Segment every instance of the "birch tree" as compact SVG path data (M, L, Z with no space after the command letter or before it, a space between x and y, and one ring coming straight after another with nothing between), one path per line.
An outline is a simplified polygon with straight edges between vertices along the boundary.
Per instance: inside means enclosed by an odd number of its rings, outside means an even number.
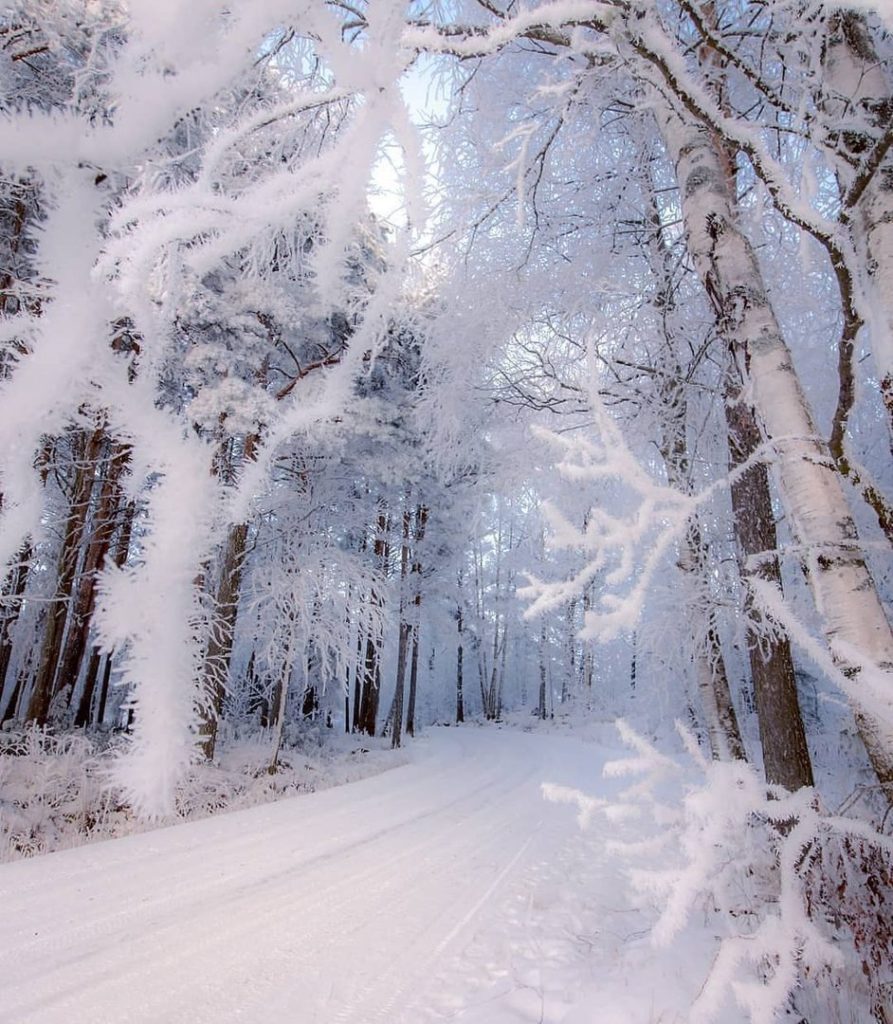
M412 38L434 50L468 58L495 55L523 38L559 60L566 54L569 73L565 95L574 95L573 72L590 64L594 78L602 67L622 61L633 78L647 87L660 130L677 170L689 251L711 301L715 304L728 337L733 338L738 369L757 411L796 539L801 548L830 654L839 670L837 678L851 698L860 729L878 778L889 792L891 781L890 682L891 632L859 543L847 498L827 440L821 437L781 332L752 247L736 219L718 139L742 153L784 217L824 245L832 272L844 266L851 282L865 280L867 270L853 250L852 237L839 231L825 214L799 198L782 161L771 155L758 123L732 109L728 114L703 86L720 65L690 44L704 38L707 22L700 7L680 4L679 30L674 37L669 14L606 3L572 11L540 8L523 16L494 9L484 26L434 25L418 28ZM739 74L748 90L765 93L769 86L748 63L749 51L734 52L720 42L723 68L729 79ZM547 151L530 152L516 179L535 196ZM772 586L756 586L761 604L785 618ZM758 24L772 41L780 38L761 11ZM887 156L884 142L870 150L877 163L871 177ZM865 111L876 105L880 83L865 85L875 98L863 104ZM738 12L722 8L716 16L737 24ZM841 306L846 322L852 303L842 291Z

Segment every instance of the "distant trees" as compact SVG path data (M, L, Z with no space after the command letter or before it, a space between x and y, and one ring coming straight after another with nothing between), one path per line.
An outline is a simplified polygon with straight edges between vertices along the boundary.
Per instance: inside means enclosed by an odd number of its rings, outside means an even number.
M263 536L253 502L266 491L281 497L282 444L324 427L343 418L388 326L382 312L400 290L388 284L382 234L365 212L365 179L379 140L368 134L365 172L354 161L357 183L339 178L336 151L343 140L355 161L360 147L348 83L331 88L310 44L290 26L276 27L260 9L245 19L207 8L194 23L203 45L183 50L180 29L107 4L14 4L0 23L5 137L2 190L3 301L2 544L10 569L4 582L2 715L41 724L108 718L110 669L133 736L118 779L138 809L151 814L169 810L177 780L195 754L195 726L201 722L204 754L213 757L218 719L240 692L233 671L242 667L239 622L258 562L251 549ZM313 630L303 620L294 627L310 646L292 646L293 662L312 655ZM309 618L326 626L327 600L313 600ZM336 591L350 580L327 577Z
M500 719L519 704L538 717L629 713L656 731L677 716L694 722L714 759L758 759L771 786L850 788L861 754L842 767L817 758L816 732L852 720L876 780L856 792L882 815L893 796L893 632L890 625L893 453L893 40L888 22L863 8L773 0L591 0L527 6L468 0L440 8L360 3L197 5L165 20L145 6L78 0L18 0L0 18L0 722L41 728L126 727L115 781L138 814L166 815L193 760L213 759L229 730L265 729L272 773L297 735L337 727L400 745L426 720ZM439 88L424 132L402 89L408 71ZM369 213L369 192L396 175L403 205L388 224ZM801 709L805 666L846 696Z
M779 630L805 636L781 596L771 500L757 465L771 465L795 549L800 552L838 681L853 702L855 717L879 782L889 789L891 744L890 628L860 543L845 482L855 483L885 529L886 503L870 472L850 474L848 458L840 459L856 394L883 398L888 328L872 311L881 261L868 255L876 200L888 193L890 38L876 18L834 9L813 12L803 33L789 8L778 5L670 4L660 6L588 5L572 12L544 7L523 15L497 6L448 23L419 26L411 36L418 45L480 63L470 90L486 105L485 91L523 80L528 92L512 94L513 121L525 126L501 141L512 150L512 187L499 194L496 175L474 223L475 244L505 251L504 238L481 242L487 222L509 231L504 211L512 198L527 211L518 235L529 290L565 258L563 296L573 292L574 265L594 263L579 236L607 238L588 197L596 194L612 211L610 252L630 253L634 237L643 255L667 239L675 251L654 302L657 318L674 302L680 271L695 270L716 320L709 358L715 366L714 392L728 410L735 519L751 633L747 642L758 698L766 766L771 778L796 787L812 780L791 667ZM747 230L777 238L780 250L799 244L833 288L840 333L812 351L839 383L835 414L824 438L811 411L807 384L799 377L785 333L803 331L774 312L779 298L764 282L766 254L758 255ZM513 383L514 394L527 404L557 411L572 394L548 355L537 372L556 382L546 397L527 378ZM854 387L854 347L870 342L881 394L869 379ZM585 295L578 269L579 286L564 321L607 323ZM667 449L674 483L685 488L671 453L678 447L684 459L694 425L683 411L681 431ZM631 152L664 167L656 210L645 169L630 164ZM654 373L653 337L642 334L632 374ZM605 330L597 355L622 371L615 337ZM602 293L617 322L635 307ZM683 391L663 409L672 417L693 382L679 377ZM670 345L692 345L691 333L682 325ZM704 539L693 541L690 506L685 546L703 550ZM703 652L720 679L721 651ZM569 589L558 587L550 601L566 600ZM760 427L746 422L752 404Z
M631 636L651 585L684 580L688 651L676 701L700 717L715 755L748 754L747 706L753 691L766 777L794 789L813 780L795 680L796 657L817 660L845 691L878 780L889 790L893 776L893 638L885 611L889 546L889 379L893 365L887 275L890 183L890 35L875 15L831 7L800 12L787 3L588 3L527 9L471 2L431 16L330 3L288 18L260 3L240 12L205 7L188 22L201 45L184 49L180 31L111 4L47 3L13 6L0 23L2 60L0 542L6 567L0 622L0 716L56 726L110 721L123 694L132 741L120 775L137 808L159 814L196 750L213 759L220 723L253 718L275 731L273 765L289 724L341 716L344 727L401 741L416 728L421 690L460 720L474 708L493 719L523 694L539 708L590 696L608 656L593 652L592 638ZM437 135L442 198L426 227L422 148L399 84L418 53L451 89L448 124ZM595 481L587 496L560 485L541 444L516 440L529 425L552 419L566 440L621 426L612 449L575 447L564 469ZM368 213L366 193L383 144L402 153L406 227L383 226ZM549 562L569 580L540 592L543 623L522 622L514 589L522 572L546 575ZM551 519L589 559L583 568L542 548L541 499L552 496L568 513Z

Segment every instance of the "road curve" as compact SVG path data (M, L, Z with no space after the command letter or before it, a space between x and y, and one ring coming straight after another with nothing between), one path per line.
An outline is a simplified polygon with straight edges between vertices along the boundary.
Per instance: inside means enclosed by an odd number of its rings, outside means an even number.
M550 857L576 830L568 810L542 801L539 785L545 780L590 787L599 773L590 749L547 736L475 727L437 730L419 745L413 763L360 782L243 811L6 865L0 868L0 1020L6 1024L74 1024L276 1022L303 1024L391 1024L402 1019L410 996L417 1002L439 961L486 923L500 889L533 862Z

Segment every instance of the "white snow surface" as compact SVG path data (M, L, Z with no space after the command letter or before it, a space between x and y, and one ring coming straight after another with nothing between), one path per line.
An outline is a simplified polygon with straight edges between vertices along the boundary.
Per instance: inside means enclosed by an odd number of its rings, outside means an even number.
M280 1022L342 1024L455 1021L465 1024L508 1024L519 1021L615 1024L682 1021L701 980L714 941L702 925L668 950L655 950L646 936L654 914L632 905L622 861L609 851L605 824L582 834L571 807L542 799L542 783L574 787L610 798L622 783L602 777L603 758L617 753L567 737L471 727L437 730L414 746L413 763L360 782L255 808L5 865L0 872L0 1021L21 1024L132 1022Z

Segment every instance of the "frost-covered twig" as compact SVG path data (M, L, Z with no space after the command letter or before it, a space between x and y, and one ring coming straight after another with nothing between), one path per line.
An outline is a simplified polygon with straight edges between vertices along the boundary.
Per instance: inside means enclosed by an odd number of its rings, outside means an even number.
M650 934L656 948L669 947L690 924L694 911L708 908L720 933L716 954L689 1012L692 1024L717 1024L727 1018L726 1005L730 997L744 1010L752 1024L777 1024L803 988L846 986L874 1005L880 1005L891 978L887 950L893 934L886 907L893 866L893 841L862 821L825 813L811 788L791 792L765 784L746 762L705 761L691 732L678 722L677 729L697 771L695 779L625 723L619 723L621 735L634 756L608 763L605 774L638 777L638 784L622 793L621 803L602 800L559 786L544 786L545 798L579 807L581 828L590 826L592 816L601 813L613 821L652 819L652 835L628 841L612 839L607 847L625 858L652 861L627 872L634 889L657 905L658 915ZM655 800L654 789L669 782L683 787L673 802Z
M548 582L531 577L527 586L518 590L520 596L531 601L527 618L558 608L580 595L597 576L603 577L599 606L588 612L582 636L588 640L609 640L635 627L650 587L673 546L683 539L692 517L735 479L772 453L766 445L730 474L691 494L656 479L644 468L594 387L589 391L595 431L590 437L557 433L535 426L534 433L557 449L562 456L556 467L569 480L596 484L612 482L622 488L629 500L627 513L616 514L597 506L590 509L583 529L573 526L552 503L544 502L544 512L552 531L550 542L553 547L580 550L586 558L584 566L568 579Z

